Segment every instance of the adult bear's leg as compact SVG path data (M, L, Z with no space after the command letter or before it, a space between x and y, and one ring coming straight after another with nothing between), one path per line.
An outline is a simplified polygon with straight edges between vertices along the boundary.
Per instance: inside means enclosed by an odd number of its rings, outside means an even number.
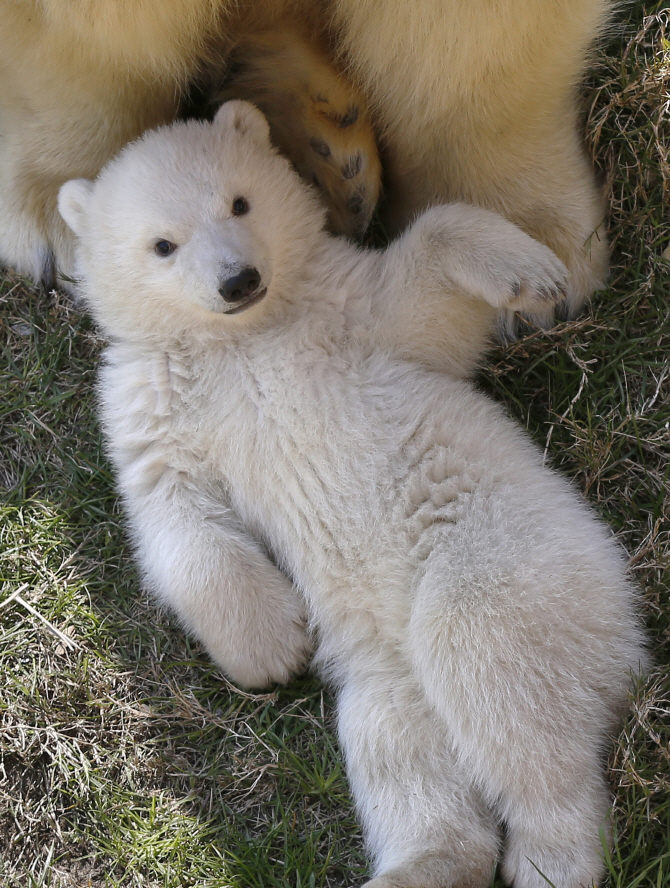
M405 4L372 2L368 0L332 0L341 46L378 119L387 167L388 196L387 217L391 230L401 229L423 206L460 199L497 210L552 248L571 270L569 305L572 314L603 281L607 271L607 245L602 231L603 202L581 144L575 91L586 62L589 45L607 17L609 0L552 0L540 4L523 0L494 4L480 0L419 0Z
M72 177L93 177L111 156L145 129L173 119L178 108L180 87L192 73L205 34L218 20L218 5L210 0L181 0L159 3L142 0L132 4L133 16L127 16L128 5L111 0L83 0L77 3L54 0L48 4L28 3L4 4L0 22L0 43L3 47L0 68L0 260L49 287L55 283L56 268L68 276L72 271L72 242L55 206L61 183Z

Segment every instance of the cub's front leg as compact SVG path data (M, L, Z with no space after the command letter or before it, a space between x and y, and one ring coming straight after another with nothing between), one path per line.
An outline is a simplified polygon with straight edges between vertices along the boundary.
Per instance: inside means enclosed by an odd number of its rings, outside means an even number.
M180 472L169 469L161 472L159 480L149 490L141 491L131 477L133 471L120 471L120 480L130 518L133 539L146 582L159 599L175 611L184 625L202 641L213 660L235 684L248 688L259 688L286 681L304 668L311 651L305 623L303 601L287 577L274 566L261 546L245 532L232 511Z
M554 253L507 220L492 212L464 204L450 204L426 210L410 228L381 255L367 282L367 308L371 315L371 331L381 345L407 357L459 376L468 376L475 370L490 343L499 310L529 312L559 302L564 296L567 283L567 269Z

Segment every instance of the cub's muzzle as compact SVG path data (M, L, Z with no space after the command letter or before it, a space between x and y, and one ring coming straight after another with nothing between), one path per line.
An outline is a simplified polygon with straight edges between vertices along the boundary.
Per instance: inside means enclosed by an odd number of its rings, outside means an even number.
M227 279L220 286L218 291L226 303L231 304L230 308L223 310L228 314L240 312L260 301L266 294L267 288L260 290L261 276L257 269L248 267Z

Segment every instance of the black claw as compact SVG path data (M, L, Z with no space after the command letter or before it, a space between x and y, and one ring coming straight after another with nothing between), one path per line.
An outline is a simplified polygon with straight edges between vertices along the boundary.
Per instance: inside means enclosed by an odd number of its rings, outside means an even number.
M517 327L518 319L517 315L512 312L507 310L503 310L498 314L497 323L497 337L500 342L505 345L509 344L515 341L517 337Z
M531 333L536 329L531 322L522 315L516 315L513 331L513 338L522 338Z
M557 287L551 289L547 297L557 306L565 300L565 294L563 290Z
M568 298L563 298L556 304L555 311L555 316L558 321L564 322L570 319L570 304Z
M352 214L352 215L357 216L363 212L364 204L364 193L357 191L347 199L347 207Z
M362 160L360 153L358 153L350 158L349 160L341 169L343 177L348 180L353 178L361 172Z
M40 276L39 283L44 292L48 293L56 288L56 265L54 253L51 249L46 249L43 254L41 271Z
M346 114L337 120L337 126L342 129L347 128L354 124L358 120L359 114L359 109L355 107L351 107L347 110Z
M331 153L330 149L327 143L321 139L315 138L310 139L310 146L316 153L325 158L329 157Z

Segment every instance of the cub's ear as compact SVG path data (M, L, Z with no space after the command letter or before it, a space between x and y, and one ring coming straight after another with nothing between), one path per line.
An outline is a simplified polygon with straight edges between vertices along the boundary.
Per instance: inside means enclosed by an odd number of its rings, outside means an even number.
M74 179L66 182L61 186L58 197L58 208L61 215L68 226L76 235L80 235L84 230L88 209L93 188L93 182L86 179Z
M265 117L255 106L248 102L240 100L231 100L221 106L214 119L214 124L226 129L230 128L264 146L270 144L270 132L268 123Z

